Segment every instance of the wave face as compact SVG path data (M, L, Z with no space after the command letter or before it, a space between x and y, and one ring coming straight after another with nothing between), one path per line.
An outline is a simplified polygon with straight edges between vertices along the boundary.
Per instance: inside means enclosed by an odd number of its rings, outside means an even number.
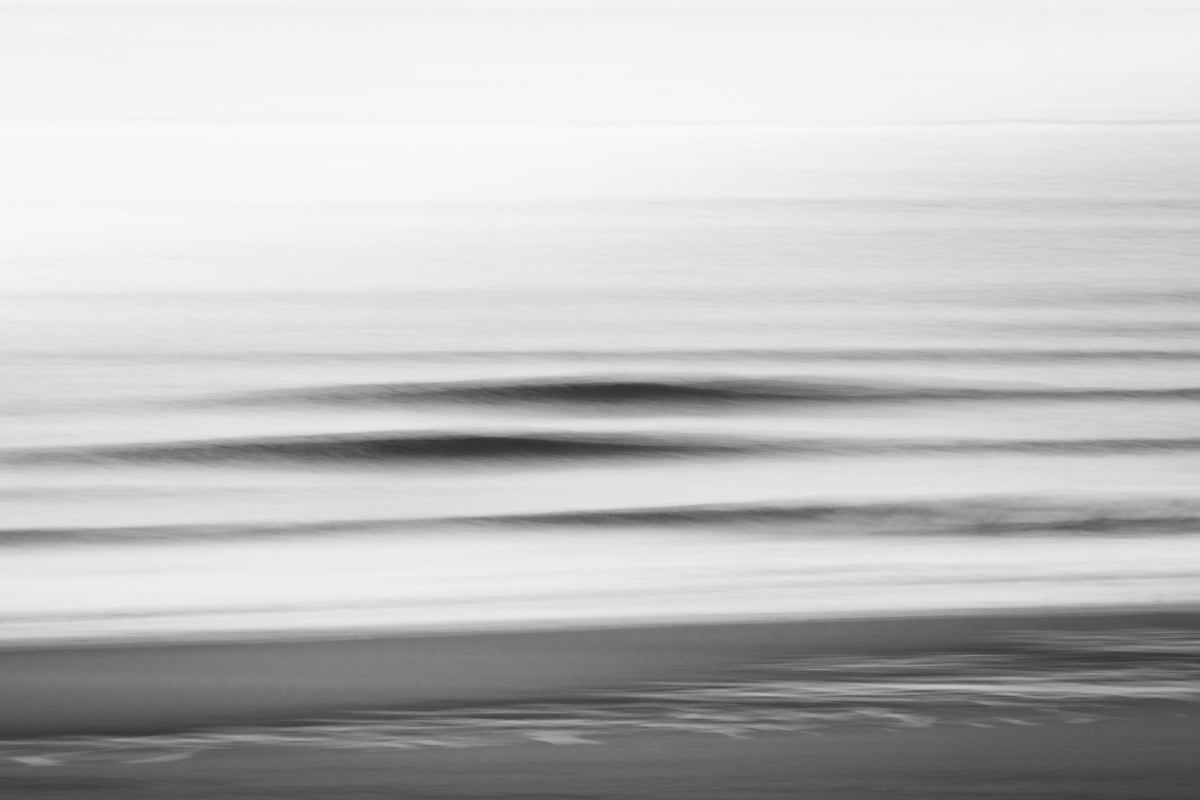
M1057 388L942 386L907 385L902 383L842 381L816 378L766 379L733 379L668 376L655 377L585 376L581 377L504 379L430 383L388 383L294 388L205 401L210 404L255 405L312 405L341 407L386 406L412 404L465 404L519 409L525 407L627 411L675 411L766 406L798 407L866 403L899 403L929 401L973 401L1189 400L1200 399L1200 387L1116 388Z

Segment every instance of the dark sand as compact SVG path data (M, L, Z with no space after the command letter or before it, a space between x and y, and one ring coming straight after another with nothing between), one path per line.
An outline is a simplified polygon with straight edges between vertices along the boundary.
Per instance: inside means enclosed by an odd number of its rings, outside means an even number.
M1191 705L1135 709L1096 724L1029 727L836 730L825 735L781 734L744 739L698 734L627 736L596 745L528 744L490 748L368 751L247 748L202 753L185 761L143 764L103 761L43 767L0 761L0 797L24 799L227 798L681 798L747 800L758 798L1056 798L1200 798L1200 724ZM187 725L263 721L360 706L437 704L562 694L572 689L627 684L643 678L702 676L725 665L777 655L966 648L998 633L1025 629L1092 630L1148 626L1200 629L1200 614L1191 611L1128 614L1033 615L678 626L634 629L399 637L332 641L142 646L0 651L0 723L5 737L56 733L160 731Z
M638 736L599 745L561 746L538 744L490 748L368 752L354 751L249 750L203 755L193 760L158 764L84 764L53 768L0 766L0 797L66 800L185 799L190 800L293 798L366 800L537 799L548 800L769 800L981 800L1196 800L1200 783L1200 718L1161 714L1082 725L981 729L948 726L896 732L881 730L842 731L825 735L781 734L741 740L698 734L666 737Z

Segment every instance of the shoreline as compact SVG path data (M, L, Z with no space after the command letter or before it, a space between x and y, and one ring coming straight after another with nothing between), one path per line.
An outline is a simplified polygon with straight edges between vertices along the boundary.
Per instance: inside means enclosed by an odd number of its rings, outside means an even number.
M322 751L226 754L161 765L156 774L145 774L145 765L128 765L108 772L106 776L149 776L156 797L174 797L173 788L221 771L240 797L321 797L489 800L499 797L550 797L625 800L636 797L688 800L794 800L960 800L965 797L1013 800L1061 800L1068 797L1133 800L1192 800L1200 774L1192 745L1200 731L1200 717L1150 713L1092 724L982 729L947 725L915 730L845 730L821 736L799 733L768 734L742 739L700 734L668 736L645 734L599 745L559 746L535 743L468 750L437 748L398 752ZM95 767L79 769L77 774L96 776Z
M1074 632L1171 627L1200 632L1200 609L1064 610L1040 612L704 623L570 629L439 633L259 641L155 643L0 649L0 739L99 734L137 735L225 725L266 724L334 712L390 707L424 708L537 699L652 681L705 678L737 665L805 655L914 652L985 645L990 637L1032 629Z
M0 796L34 800L122 800L133 797L179 800L298 798L364 800L496 800L502 798L709 800L986 800L1193 800L1200 774L1193 743L1200 730L1200 716L1146 715L1085 725L982 729L945 726L899 733L883 730L844 731L821 737L794 733L735 739L716 736L639 736L601 746L534 744L464 750L437 748L401 751L244 749L156 763L91 762L45 768L0 762Z

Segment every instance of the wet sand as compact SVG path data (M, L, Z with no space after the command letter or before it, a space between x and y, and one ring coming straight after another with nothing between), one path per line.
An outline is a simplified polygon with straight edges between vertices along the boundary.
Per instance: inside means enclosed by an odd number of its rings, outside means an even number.
M0 796L7 800L126 800L130 798L189 800L303 798L346 798L350 800L481 800L499 798L539 798L559 800L771 800L789 798L820 800L1194 800L1200 781L1200 759L1196 758L1200 719L1189 709L1161 709L1141 715L1086 724L981 729L947 725L921 730L844 730L821 736L791 732L737 740L713 735L634 736L598 745L531 744L490 748L365 751L250 749L202 754L190 760L161 763L79 763L50 768L0 762Z
M183 761L139 764L100 761L40 767L0 761L0 796L6 798L225 798L325 797L370 798L828 798L1194 798L1200 785L1199 728L1194 706L1178 704L1123 710L1115 717L1091 724L977 728L941 724L927 729L842 729L821 735L790 733L740 739L705 734L635 735L595 744L372 751L253 747L198 754ZM794 654L915 651L950 646L963 649L1004 631L1173 627L1200 631L1200 615L1194 611L848 620L396 637L324 641L66 648L0 651L0 714L4 737L102 732L147 732L235 722L263 722L335 709L435 705L560 695L578 689L623 685L643 679L702 676L734 663Z
M345 709L464 703L558 695L575 690L627 685L637 681L703 677L730 665L782 657L834 653L918 651L941 647L966 648L1001 633L1028 629L1081 630L1167 626L1200 631L1200 612L1173 612L1004 615L710 624L377 637L372 638L40 648L0 650L0 736L155 732L207 725L262 722Z
M1029 800L1194 800L1200 781L1200 759L1195 758L1200 719L1164 710L1138 717L1078 725L986 729L943 726L922 730L850 730L820 736L791 733L740 739L700 735L638 736L600 745L561 746L538 744L494 748L379 751L242 750L171 763L145 764L79 764L53 769L0 766L0 789L4 797L73 800L268 798L347 798L351 800L482 800L496 798L542 798L546 800L785 800L959 800L983 798Z

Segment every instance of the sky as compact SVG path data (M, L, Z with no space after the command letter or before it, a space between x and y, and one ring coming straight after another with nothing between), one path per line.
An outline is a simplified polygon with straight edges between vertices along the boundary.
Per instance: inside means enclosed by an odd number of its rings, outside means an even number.
M186 0L0 0L0 212L15 223L0 235L9 291L260 288L278 286L464 285L483 280L481 269L463 265L490 259L490 275L518 269L522 251L557 242L555 253L597 246L597 236L578 238L559 223L564 202L628 202L850 193L857 186L885 193L914 178L904 146L830 134L780 156L796 177L793 186L779 186L758 143L725 135L723 129L1031 123L1154 124L1200 121L1200 60L1193 35L1200 27L1200 0L842 0L557 2ZM481 205L521 217L501 260ZM1119 170L1118 153L1079 161L1079 170Z
M1024 0L801 0L767 3L562 2L552 3L280 2L216 0L142 2L0 1L0 42L7 124L37 126L246 125L363 125L419 122L618 123L828 122L918 120L1200 118L1200 59L1194 54L1200 2L1046 0L1035 4Z

